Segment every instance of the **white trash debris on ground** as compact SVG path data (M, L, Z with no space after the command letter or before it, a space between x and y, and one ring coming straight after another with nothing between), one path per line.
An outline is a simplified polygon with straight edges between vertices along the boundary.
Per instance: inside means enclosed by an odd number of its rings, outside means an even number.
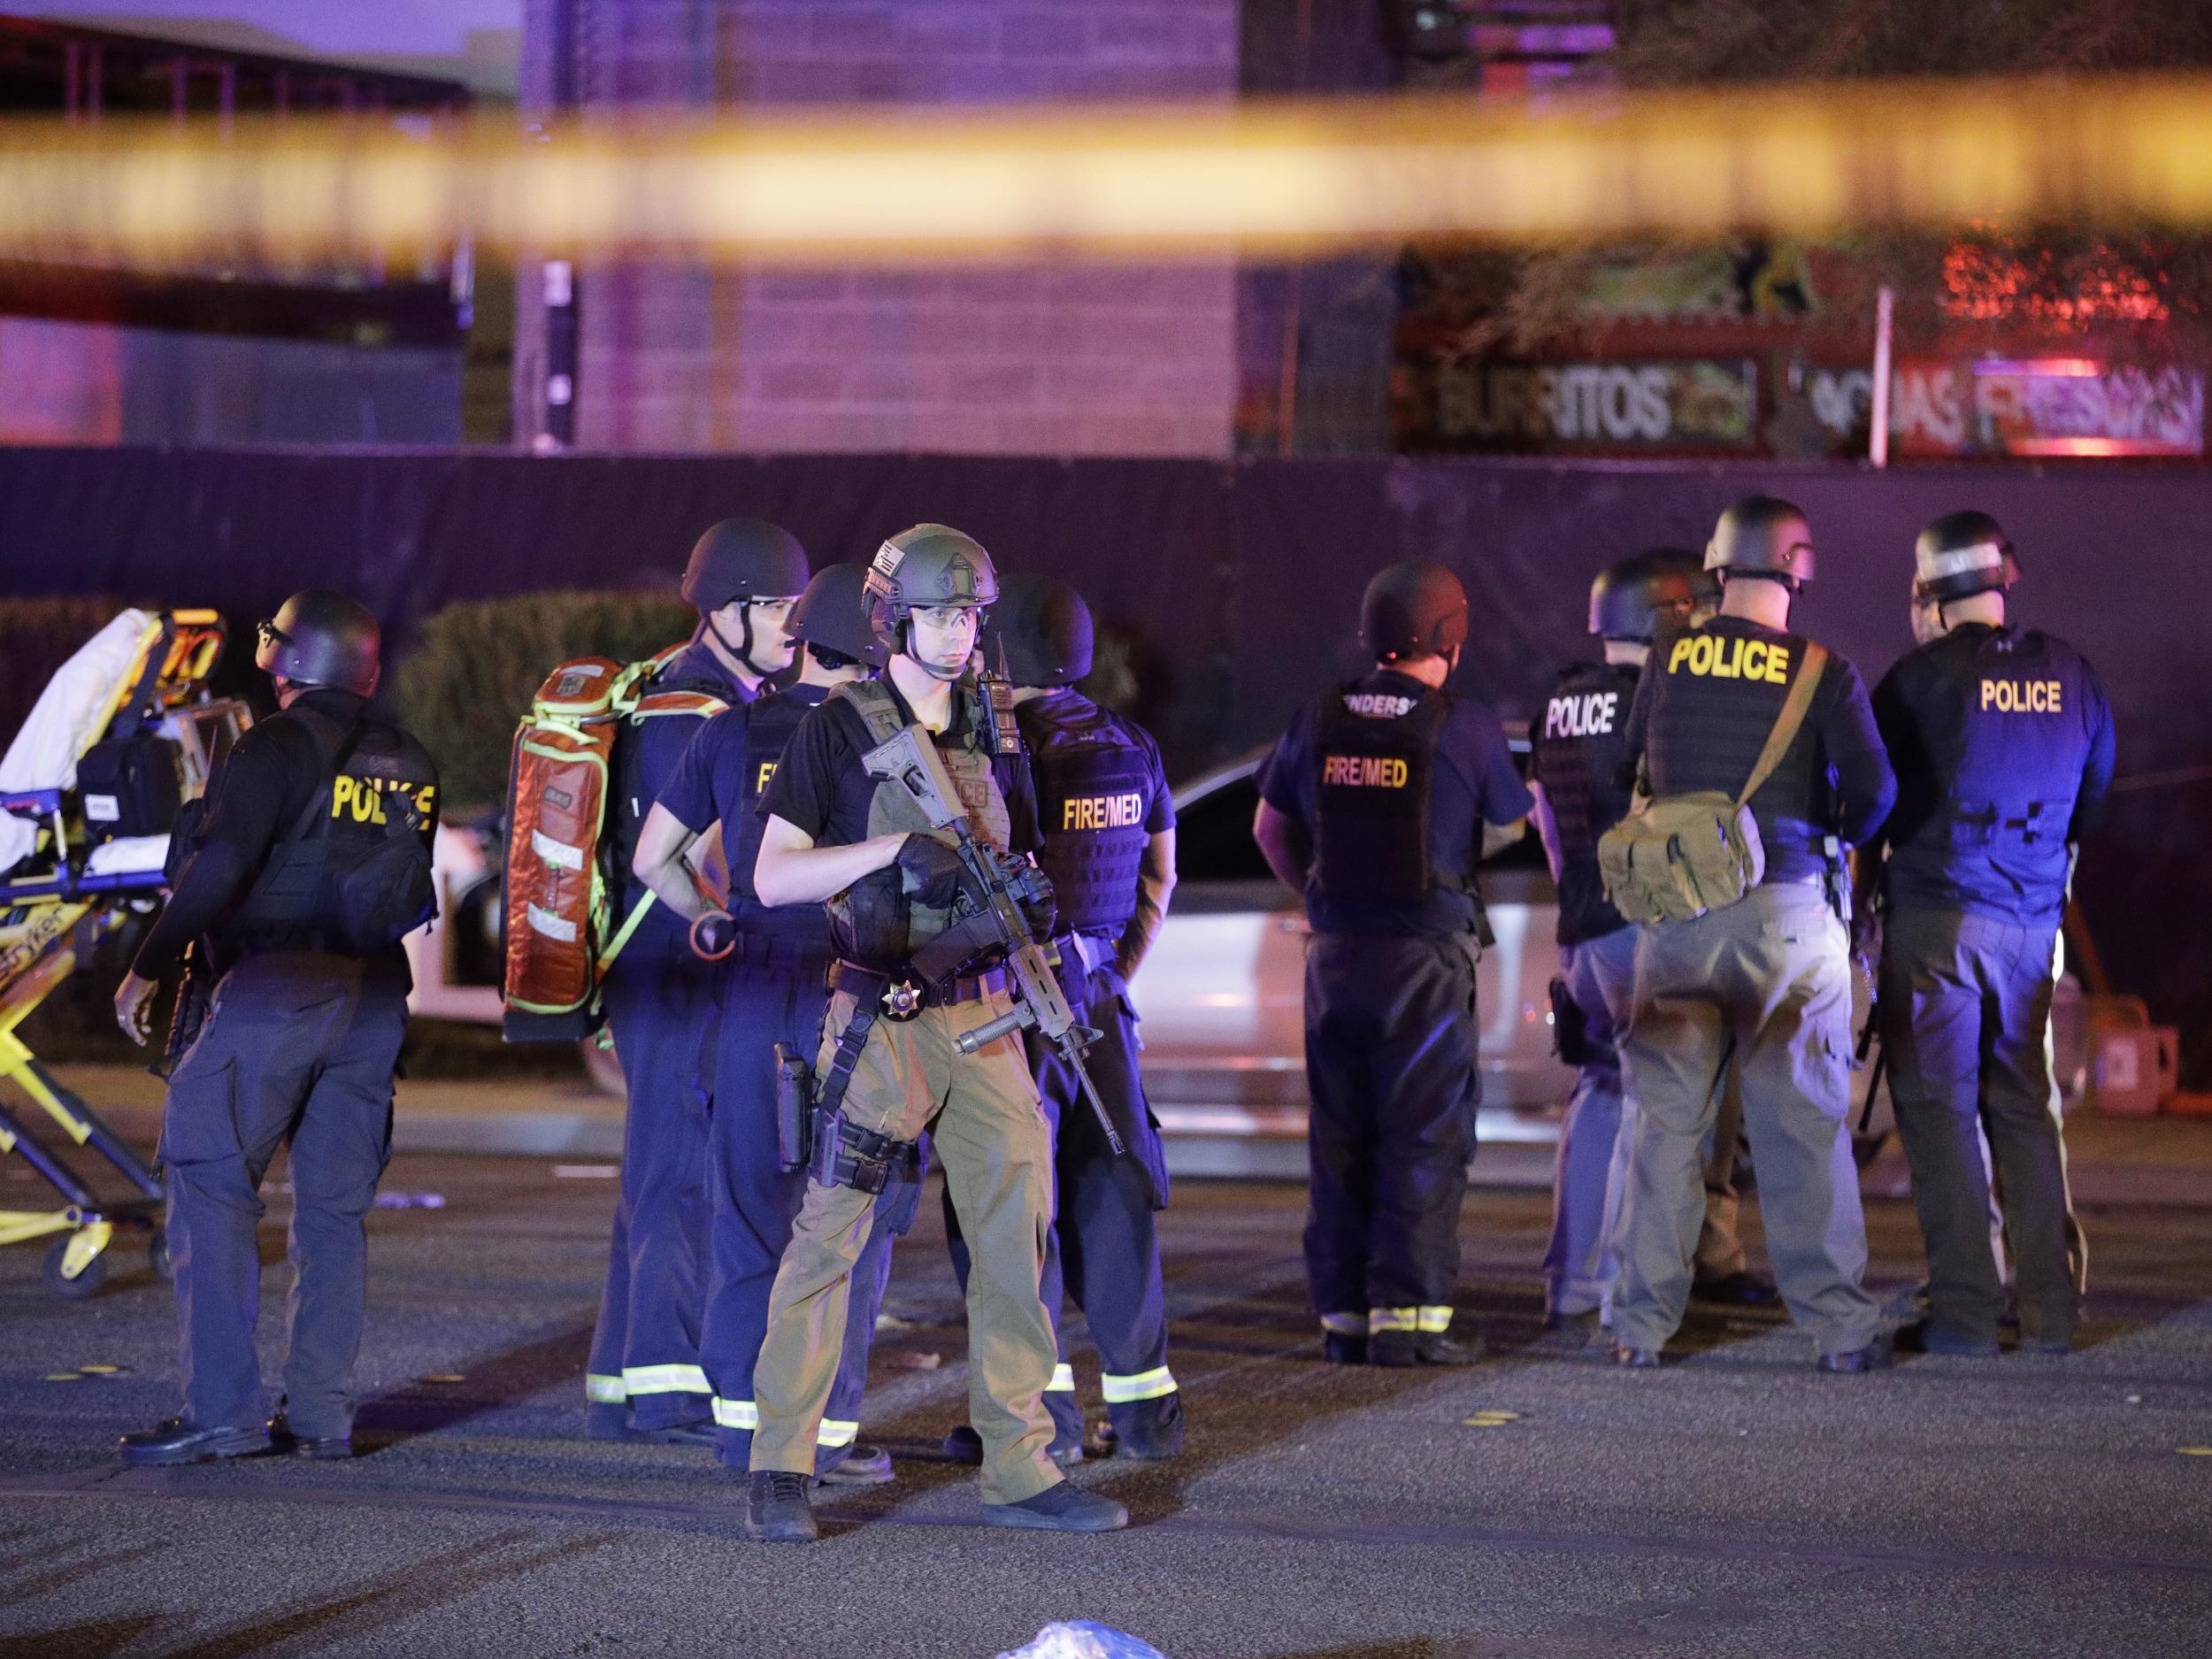
M1092 1620L1050 1623L1030 1642L1018 1648L995 1655L997 1659L1167 1659L1158 1650L1139 1638Z

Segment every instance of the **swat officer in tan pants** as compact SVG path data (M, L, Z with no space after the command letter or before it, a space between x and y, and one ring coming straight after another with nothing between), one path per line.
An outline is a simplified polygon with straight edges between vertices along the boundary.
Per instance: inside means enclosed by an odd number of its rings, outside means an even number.
M1003 968L920 983L912 958L948 928L970 874L951 844L933 834L902 788L870 777L864 757L910 726L924 729L957 790L977 838L1002 852L1026 853L1038 844L1033 785L1022 754L994 754L984 701L964 680L982 609L996 598L996 575L982 547L949 526L924 524L889 540L877 554L864 589L872 625L892 657L882 680L840 687L799 724L761 803L766 820L753 877L764 904L827 903L838 959L817 1064L818 1141L806 1195L777 1275L754 1384L757 1408L745 1525L753 1538L803 1541L817 1535L806 1491L818 1426L838 1367L854 1265L868 1237L875 1199L922 1133L931 1133L972 1260L967 1289L971 1336L971 1420L983 1442L983 1520L991 1525L1090 1532L1126 1525L1121 1504L1069 1486L1048 1455L1054 1428L1041 1399L1057 1364L1056 1340L1038 1291L1052 1205L1052 1151L1038 1095L1015 1034L961 1055L956 1038L1012 1010Z

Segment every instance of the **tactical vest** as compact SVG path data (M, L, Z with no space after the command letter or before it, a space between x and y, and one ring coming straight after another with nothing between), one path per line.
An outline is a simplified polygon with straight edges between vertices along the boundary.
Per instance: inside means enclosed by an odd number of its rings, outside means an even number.
M1417 904L1437 883L1430 852L1430 820L1438 738L1451 705L1448 696L1433 691L1412 699L1361 690L1349 682L1324 696L1317 720L1315 747L1319 773L1314 833L1314 883L1328 904ZM1351 705L1354 699L1381 705L1410 704L1399 712L1361 713ZM1461 878L1460 889L1471 891L1472 881Z
M1633 665L1585 664L1569 669L1549 696L1533 737L1534 769L1555 821L1561 858L1559 941L1567 945L1601 936L1626 925L1604 896L1596 853L1598 838L1627 814L1632 791L1618 780L1628 754L1627 728L1639 675Z
M1044 841L1037 860L1053 882L1061 930L1119 930L1135 915L1143 856L1148 841L1145 823L1157 781L1147 751L1117 717L1077 693L1064 692L1020 703L1017 717L1032 757Z
M245 949L311 948L354 956L375 955L430 920L436 908L431 851L438 775L417 744L392 726L367 720L349 731L318 710L296 704L287 714L309 730L327 777L267 855L263 869L224 929L226 940Z
M1913 676L1908 688L1917 753L1898 757L1901 790L1886 876L1893 894L1915 900L1939 892L1947 902L1981 901L2004 908L2055 914L2062 905L2069 858L2066 844L2092 738L2085 666L2070 647L2040 633L1974 626L1961 628L1920 649L1925 672Z
M895 864L865 877L827 903L838 954L864 966L888 972L902 969L915 952L950 926L951 912L923 905L903 893L902 873ZM978 839L1002 851L1010 846L1010 817L985 745L982 700L972 687L955 686L956 718L964 735L951 745L932 737ZM893 691L878 680L840 685L828 701L844 700L862 716L872 748L898 735L908 722ZM907 792L887 780L872 792L867 829L868 837L906 832L934 833ZM950 835L938 833L949 846Z
M1644 742L1647 790L1656 797L1715 792L1732 797L1750 774L1806 657L1808 641L1798 635L1751 626L1724 617L1679 634L1656 646L1644 671L1652 703ZM1813 721L1809 721L1777 768L1749 803L1771 874L1792 876L1824 867L1824 841L1834 830L1835 805L1824 771L1815 771L1819 745ZM1839 680L1842 664L1837 658L1829 678Z

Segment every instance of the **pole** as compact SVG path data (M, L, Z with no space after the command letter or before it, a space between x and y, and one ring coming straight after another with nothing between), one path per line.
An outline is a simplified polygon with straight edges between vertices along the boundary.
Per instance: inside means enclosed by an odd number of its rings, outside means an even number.
M1870 406L1870 460L1876 468L1886 468L1888 464L1894 288L1885 285L1878 290L1877 325Z

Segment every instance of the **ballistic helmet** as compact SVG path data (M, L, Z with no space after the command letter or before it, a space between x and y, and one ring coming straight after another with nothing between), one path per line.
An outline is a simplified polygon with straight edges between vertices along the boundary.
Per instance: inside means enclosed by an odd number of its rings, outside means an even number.
M1087 603L1071 586L1048 576L1010 572L1002 585L1000 603L993 614L995 651L987 648L986 660L1002 659L1007 676L1017 687L1051 687L1068 686L1090 672L1094 653L1094 624Z
M798 540L781 527L754 518L729 518L714 525L700 536L690 553L681 587L682 597L703 616L740 599L786 597L799 595L807 585L810 572L807 557Z
M1703 568L1732 575L1758 576L1779 580L1793 590L1814 580L1816 561L1809 523L1803 512L1792 503L1774 497L1751 496L1734 503L1721 514L1704 556Z
M887 665L889 657L870 627L864 588L869 566L857 561L827 565L810 580L786 624L789 634L819 654L829 653L881 670Z
M884 649L895 655L904 649L903 628L916 608L951 605L987 607L998 599L998 583L989 555L976 540L948 526L926 522L898 534L883 542L869 568L864 585L870 626Z
M1460 580L1446 566L1430 562L1407 561L1384 568L1368 584L1362 600L1361 638L1379 663L1425 655L1445 656L1465 642L1469 628L1469 602Z
M1971 510L1952 512L1937 518L1920 533L1915 549L1916 575L1914 592L1916 602L1939 603L1990 591L2006 591L2016 580L2020 571L2015 549L1998 522L1990 515Z
M380 630L374 615L353 599L331 590L309 589L287 598L274 618L259 623L256 665L277 679L302 687L343 689L365 697L373 694L380 673Z
M1701 566L1695 556L1678 549L1654 549L1619 560L1599 573L1590 590L1588 632L1603 639L1650 643L1662 626L1678 626L1687 622L1699 600L1692 572Z

